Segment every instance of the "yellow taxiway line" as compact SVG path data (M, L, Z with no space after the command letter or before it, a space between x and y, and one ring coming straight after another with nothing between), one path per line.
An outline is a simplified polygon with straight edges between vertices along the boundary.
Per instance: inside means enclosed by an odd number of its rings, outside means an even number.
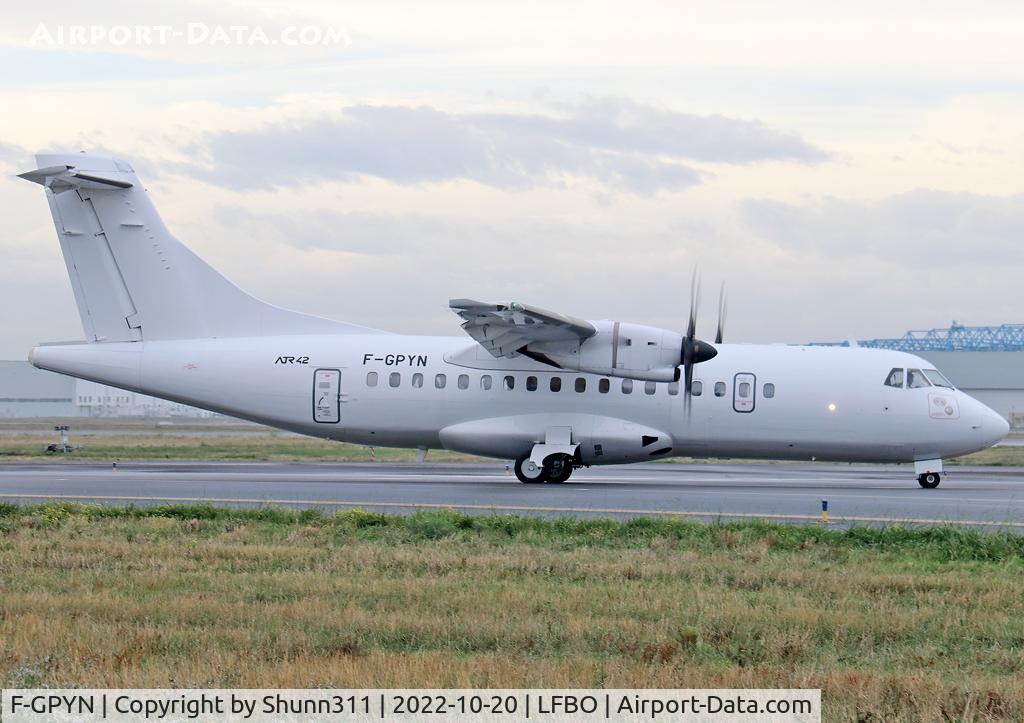
M221 504L294 505L348 507L359 508L371 507L382 508L444 509L510 512L533 512L659 516L691 518L742 519L821 522L820 516L812 515L729 512L710 512L616 508L592 508L522 505L460 504L287 499L245 498L203 498L156 496L104 495L56 495L0 493L0 498L52 500L145 502L159 502L201 504L217 503ZM889 524L917 524L979 526L1003 528L1024 528L1024 522L952 519L908 518L895 518L864 516L831 516L830 523L863 522Z

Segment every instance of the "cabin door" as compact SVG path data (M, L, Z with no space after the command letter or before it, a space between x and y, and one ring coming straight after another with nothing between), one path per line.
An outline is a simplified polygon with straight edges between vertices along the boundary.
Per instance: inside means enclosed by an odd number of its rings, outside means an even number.
M739 373L734 376L733 395L733 403L734 411L742 413L749 413L754 411L755 407L756 385L756 378L754 374L748 373Z
M314 373L312 396L313 419L316 423L329 424L336 424L340 422L341 380L341 371L337 369L317 369Z

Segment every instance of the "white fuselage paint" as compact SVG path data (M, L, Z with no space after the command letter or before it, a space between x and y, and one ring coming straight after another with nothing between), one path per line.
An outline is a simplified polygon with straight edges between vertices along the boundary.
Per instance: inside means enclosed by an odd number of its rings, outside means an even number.
M633 381L631 394L622 393L623 379L608 379L609 392L601 393L601 376L559 371L524 357L494 359L471 340L461 337L436 337L377 334L330 334L157 341L43 345L33 350L32 361L38 367L180 402L308 435L368 445L450 449L506 459L524 457L552 428L569 429L585 464L635 462L666 454L679 455L892 462L936 459L984 449L1006 435L1006 421L963 392L939 387L912 389L886 387L883 382L891 368L929 368L927 361L901 352L868 349L731 344L717 344L718 356L694 368L703 389L687 415L682 394L670 395L668 383L656 383L649 395L643 381ZM340 370L337 422L314 422L314 374L319 368ZM735 403L736 382L751 379L753 375L753 406ZM561 377L561 391L551 391L550 378ZM774 384L774 397L764 397L764 384ZM503 378L514 377L515 389L504 389ZM715 396L716 381L725 383L724 396ZM413 374L423 374L423 386L413 387ZM377 386L366 383L369 372L377 372ZM491 389L481 388L483 375L491 376ZM526 388L530 376L537 378L536 391ZM444 389L434 384L438 374L445 375ZM585 391L576 391L577 379L585 379ZM657 439L641 447L639 438ZM461 389L460 374L469 378Z

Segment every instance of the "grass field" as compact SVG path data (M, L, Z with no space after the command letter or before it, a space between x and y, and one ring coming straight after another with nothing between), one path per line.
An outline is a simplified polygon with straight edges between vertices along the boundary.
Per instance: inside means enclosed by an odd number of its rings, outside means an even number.
M0 679L9 686L437 687L822 687L827 720L1024 720L1024 537L953 529L858 528L842 531L761 524L704 524L646 519L624 522L469 516L443 511L396 518L354 509L329 517L315 511L260 510L238 511L204 507L106 508L66 503L26 508L0 504Z
M79 448L71 454L47 454L46 445L55 441L54 435L25 435L0 437L0 460L19 461L72 461L76 459L105 460L159 460L163 459L217 461L415 461L418 450L381 447L374 448L307 437L273 433L243 436L208 434L197 435L162 433L158 434L89 436L72 437L72 442ZM471 461L477 458L443 450L434 450L429 453L429 459L436 461Z
M165 459L219 461L233 460L247 461L414 461L418 452L412 449L374 448L278 433L268 433L237 436L207 432L199 435L176 432L133 434L112 434L100 436L72 436L72 442L80 448L72 454L46 454L46 445L55 441L54 434L7 434L0 437L0 460L16 461L89 459L94 460L160 460ZM1003 466L1024 466L1024 446L994 447L978 453L947 461L951 465L961 464ZM435 461L475 461L479 458L443 450L431 450L428 458ZM667 463L712 463L718 461L676 457L663 460ZM729 460L736 463L750 460Z

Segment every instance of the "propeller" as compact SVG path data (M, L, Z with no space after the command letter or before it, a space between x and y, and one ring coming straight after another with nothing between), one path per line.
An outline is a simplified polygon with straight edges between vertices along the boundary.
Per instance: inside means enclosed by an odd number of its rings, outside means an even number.
M723 281L720 288L718 312L718 323L715 341L716 344L721 344L723 341L723 336L727 310L727 297L726 293L725 282Z
M691 297L690 312L686 334L682 339L680 353L680 364L683 368L683 381L684 403L688 417L690 413L694 365L714 358L718 353L714 346L697 338L696 333L696 321L701 294L701 286L697 271L694 269L691 284ZM720 336L723 320L721 312L722 306L722 297L720 297L720 308L719 333Z

